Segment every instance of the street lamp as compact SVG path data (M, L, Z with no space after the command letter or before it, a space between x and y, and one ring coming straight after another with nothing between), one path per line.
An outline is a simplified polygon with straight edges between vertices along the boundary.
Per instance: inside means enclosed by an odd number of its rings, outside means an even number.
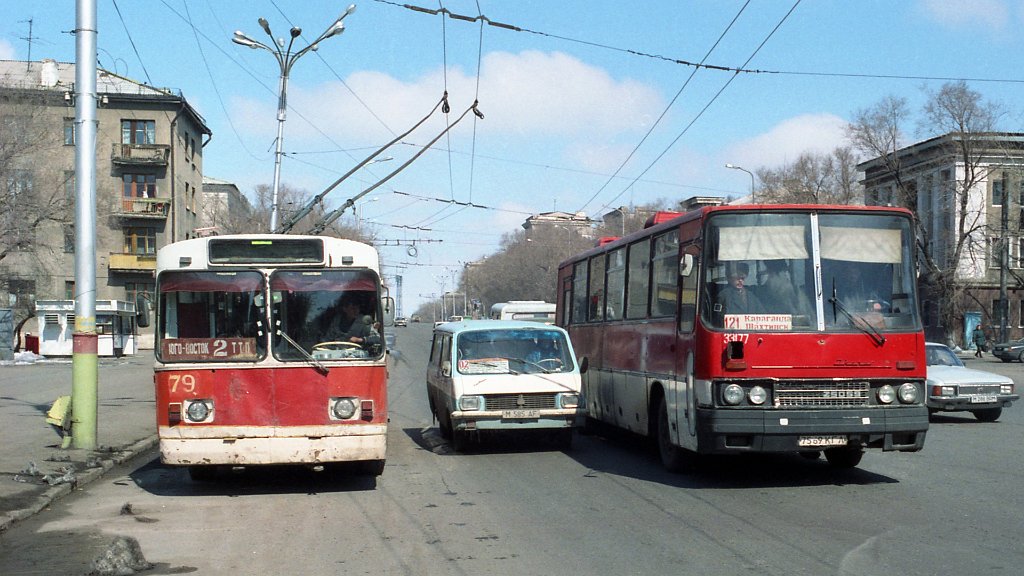
M280 38L275 41L267 20L261 16L258 20L259 25L271 39L273 48L253 39L240 31L235 31L232 39L234 43L254 49L263 49L274 55L280 67L278 111L277 112L278 128L277 132L270 230L277 230L281 159L283 154L283 131L286 118L286 94L288 78L292 67L299 58L310 51L316 51L320 42L328 38L341 34L344 30L343 18L355 11L356 6L352 4L318 37L306 47L293 53L292 48L295 39L301 35L301 29L295 26L290 29L290 38L286 48L284 39Z
M353 209L355 220L355 228L357 235L360 231L360 226L359 205L353 202ZM365 201L364 204L378 201L381 198L377 197L373 197Z
M740 166L727 163L725 166L726 168L738 170L745 172L750 176L751 182L750 194L751 198L751 203L755 203L755 185L754 174L748 170Z

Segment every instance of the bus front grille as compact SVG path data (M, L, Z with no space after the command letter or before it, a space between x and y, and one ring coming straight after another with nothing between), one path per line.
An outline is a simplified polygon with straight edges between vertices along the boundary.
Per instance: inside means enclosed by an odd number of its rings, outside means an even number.
M816 381L812 382L781 382L775 385L774 406L780 408L811 407L841 407L862 406L870 404L870 386L868 382L853 382Z
M533 393L531 394L493 394L484 396L484 409L489 411L498 410L533 409L552 409L556 407L555 393Z

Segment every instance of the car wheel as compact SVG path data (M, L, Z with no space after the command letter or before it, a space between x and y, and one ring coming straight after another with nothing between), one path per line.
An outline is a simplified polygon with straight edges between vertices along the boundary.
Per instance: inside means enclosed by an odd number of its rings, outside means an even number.
M836 448L826 449L824 452L826 459L832 467L846 469L856 467L862 459L863 451L860 447L855 448L846 447L844 448Z
M1018 356L1018 361L1024 363L1024 350L1022 350Z
M1001 406L996 408L983 409L971 411L976 419L982 422L995 422L1001 415L1002 410Z

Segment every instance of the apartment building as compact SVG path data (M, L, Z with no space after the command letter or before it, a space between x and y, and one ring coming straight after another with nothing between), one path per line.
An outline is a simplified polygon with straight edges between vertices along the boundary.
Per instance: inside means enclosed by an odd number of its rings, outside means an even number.
M203 119L178 92L152 87L101 69L97 71L96 212L96 299L137 301L135 296L153 291L156 250L164 245L198 235L203 187L203 147L212 133ZM0 223L6 233L0 237L0 303L15 310L16 322L31 313L36 299L74 299L74 259L75 145L78 130L75 121L75 64L45 60L37 62L0 61Z

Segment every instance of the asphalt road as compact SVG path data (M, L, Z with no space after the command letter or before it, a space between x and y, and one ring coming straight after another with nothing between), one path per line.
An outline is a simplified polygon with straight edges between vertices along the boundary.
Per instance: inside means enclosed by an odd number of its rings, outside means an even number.
M229 476L213 484L192 484L185 471L162 467L154 455L136 459L0 536L0 574L86 574L91 562L117 535L134 537L153 568L144 574L479 574L663 574L872 575L1015 574L1024 563L1024 547L1020 543L1024 513L1017 484L1024 476L1024 407L1013 406L995 423L978 423L970 414L936 416L922 452L914 454L869 452L857 469L837 472L824 463L787 455L715 460L701 473L677 476L662 471L654 453L634 438L619 435L578 437L572 450L564 452L542 442L524 440L487 444L468 454L453 454L439 437L428 413L423 379L430 324L396 328L398 353L393 355L390 386L391 417L387 468L377 481L334 472L274 469ZM1024 365L985 360L967 364L1012 375L1021 384Z

